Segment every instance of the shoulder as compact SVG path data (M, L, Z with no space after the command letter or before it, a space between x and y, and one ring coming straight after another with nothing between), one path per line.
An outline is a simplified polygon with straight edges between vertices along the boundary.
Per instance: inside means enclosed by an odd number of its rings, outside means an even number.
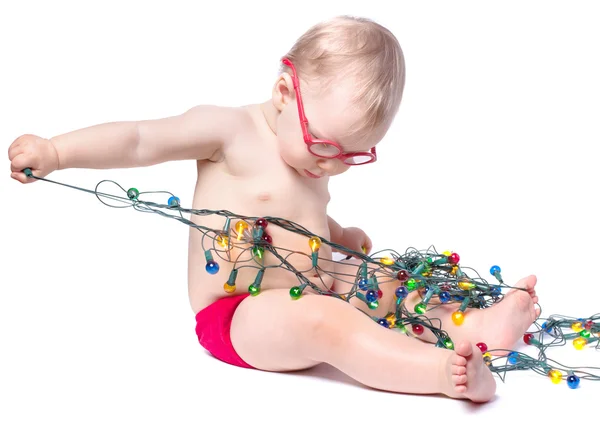
M195 122L204 125L209 124L214 125L228 123L230 124L236 121L242 113L241 107L233 107L204 104L200 104L192 107L182 115L191 122Z

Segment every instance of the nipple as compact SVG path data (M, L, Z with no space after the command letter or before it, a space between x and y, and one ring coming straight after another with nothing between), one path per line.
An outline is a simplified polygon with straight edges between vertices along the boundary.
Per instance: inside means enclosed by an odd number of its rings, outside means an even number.
M261 201L267 201L271 199L271 195L267 192L261 192L260 194L259 192L258 199Z

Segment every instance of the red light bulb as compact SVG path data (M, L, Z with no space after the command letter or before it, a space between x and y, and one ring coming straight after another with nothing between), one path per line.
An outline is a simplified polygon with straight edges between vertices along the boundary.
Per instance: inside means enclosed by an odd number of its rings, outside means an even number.
M262 227L263 229L267 227L268 223L264 218L260 218L256 220L255 225L259 227Z
M460 260L460 256L456 253L452 253L449 257L448 259L449 263L453 264L457 264Z
M412 326L412 330L415 335L421 335L424 333L424 329L422 325L418 324L413 324Z

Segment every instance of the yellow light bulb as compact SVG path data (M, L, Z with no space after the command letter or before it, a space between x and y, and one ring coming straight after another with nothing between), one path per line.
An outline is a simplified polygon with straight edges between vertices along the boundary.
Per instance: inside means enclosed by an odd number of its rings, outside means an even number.
M571 329L576 332L579 332L583 330L584 329L582 324L580 323L582 322L575 322L571 325Z
M549 371L548 375L553 383L556 384L560 383L562 379L562 373L558 370L552 370L550 371Z
M483 357L484 359L487 358L491 359L492 357L491 353L487 352L483 354Z
M584 349L587 344L587 339L582 337L579 337L575 339L574 338L573 343L575 349L580 350Z
M229 237L226 235L218 235L216 239L217 243L223 247L223 248L227 248L229 244Z
M451 252L449 251L444 251L442 254L446 256L450 256L451 254Z
M230 293L231 293L235 292L236 288L236 286L234 285L230 285L226 282L224 285L224 288L225 292Z
M470 290L474 288L474 284L468 281L462 281L458 283L458 287L462 290Z
M392 314L391 316L387 316L386 319L391 327L395 326L396 322L396 318L395 315Z
M315 236L314 236L309 239L309 245L313 253L318 251L321 245L321 241L319 237Z
M453 266L451 272L452 275L455 275L458 269L458 266Z
M248 223L242 220L241 220L237 222L235 227L236 229L237 235L238 233L237 238L239 240L241 240L242 237L244 232L248 227Z
M383 257L380 259L381 263L385 264L386 265L390 265L394 264L394 262L391 258L386 256L387 257Z
M452 314L452 319L454 323L458 326L462 325L464 322L464 316L463 312L459 311L457 311Z

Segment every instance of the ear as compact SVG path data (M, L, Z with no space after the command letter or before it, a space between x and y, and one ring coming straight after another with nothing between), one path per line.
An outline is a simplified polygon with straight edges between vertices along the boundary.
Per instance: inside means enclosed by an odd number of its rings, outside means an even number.
M284 72L280 75L279 75L273 87L272 94L272 98L273 104L278 111L281 112L285 106L291 102L295 102L295 93L291 76L286 72Z

